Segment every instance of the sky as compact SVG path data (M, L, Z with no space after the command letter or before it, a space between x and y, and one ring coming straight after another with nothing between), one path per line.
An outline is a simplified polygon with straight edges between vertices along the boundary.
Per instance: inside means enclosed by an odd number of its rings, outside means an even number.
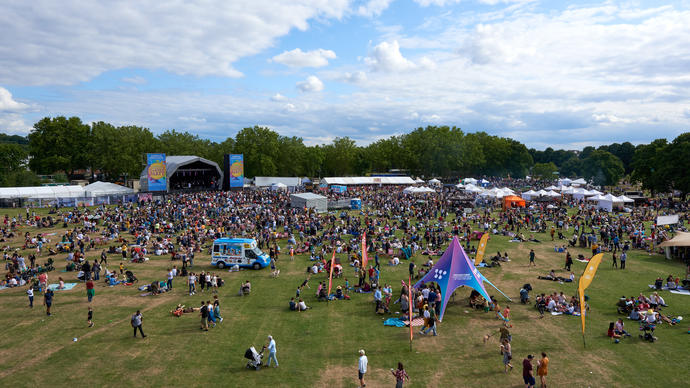
M327 143L337 137L348 136L362 145L429 125L457 126L467 132L485 131L493 135L512 138L538 149L549 147L571 149L616 142L645 143L660 137L672 139L690 127L690 1L604 1L582 2L521 0L162 0L115 1L39 0L26 1L0 0L0 132L26 135L36 121L47 116L77 116L86 122L106 121L116 125L137 125L149 128L156 134L172 128L217 141L233 136L245 126L268 126L282 135L302 137L307 145Z

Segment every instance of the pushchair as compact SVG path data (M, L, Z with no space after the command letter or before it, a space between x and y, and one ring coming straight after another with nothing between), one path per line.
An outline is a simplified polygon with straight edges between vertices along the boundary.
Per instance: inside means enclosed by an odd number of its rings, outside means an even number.
M656 338L654 335L655 325L644 322L640 324L640 326L639 330L643 332L644 333L638 336L643 340L651 342L655 342Z
M128 270L126 272L125 270L126 280L127 278L126 282L129 283L133 283L138 281L137 277L134 275L132 271Z
M259 354L253 346L246 350L244 357L249 360L246 365L246 368L252 368L259 371L262 365L263 348Z

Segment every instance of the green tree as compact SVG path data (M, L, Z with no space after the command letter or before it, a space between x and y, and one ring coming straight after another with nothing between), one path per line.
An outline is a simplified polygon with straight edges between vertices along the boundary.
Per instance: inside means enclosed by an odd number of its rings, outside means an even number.
M663 162L662 158L668 145L667 139L657 139L649 144L642 144L637 146L631 163L632 173L631 180L642 183L643 189L649 190L653 193L667 191L670 187L669 182L666 182L661 173Z
M249 177L262 176L274 176L278 173L277 159L279 151L279 134L267 128L255 126L250 128L245 128L238 132L235 138L235 153L244 154L244 166L245 176Z
M624 170L623 165L619 158L609 152L601 150L593 150L588 155L588 157L583 160L583 174L586 179L590 180L597 185L616 185L624 175Z
M659 166L660 179L672 188L681 192L683 199L690 191L690 174L687 172L690 171L690 160L688 157L690 154L690 132L686 132L675 138L668 146L664 148L660 158L661 162Z
M332 143L323 147L325 155L324 168L327 174L335 176L345 176L353 174L355 171L356 158L358 157L357 147L354 140L353 140L348 137L336 137Z
M554 162L550 162L546 163L537 163L533 166L532 171L532 176L537 177L544 179L549 179L554 178L555 174L554 173L558 171L558 169Z
M89 168L89 147L91 143L89 126L85 124L77 117L67 119L63 115L52 119L47 117L36 123L28 136L29 142L29 153L31 157L29 164L32 170L40 174L50 174L62 171L73 177L75 170Z

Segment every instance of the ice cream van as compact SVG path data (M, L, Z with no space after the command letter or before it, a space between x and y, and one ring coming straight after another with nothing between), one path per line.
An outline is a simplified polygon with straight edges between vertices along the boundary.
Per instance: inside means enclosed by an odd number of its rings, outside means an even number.
M270 260L269 256L258 248L255 239L239 238L221 238L214 240L211 258L211 264L220 268L231 267L237 265L240 267L258 269L264 268L270 264Z

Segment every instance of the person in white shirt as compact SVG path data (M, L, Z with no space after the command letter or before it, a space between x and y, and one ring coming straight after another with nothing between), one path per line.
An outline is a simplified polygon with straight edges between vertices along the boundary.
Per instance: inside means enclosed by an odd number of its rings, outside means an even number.
M168 290L172 290L172 284L174 276L172 269L169 269L169 271L167 277L167 286Z
M194 273L190 273L190 274L188 278L189 294L190 296L195 294L196 288L195 290L196 279L197 281L196 276Z
M269 344L264 348L268 349L269 353L268 359L267 366L271 366L271 363L272 359L275 363L275 365L276 369L279 365L276 356L276 343L272 336L270 334L268 337Z
M300 298L298 304L298 311L305 311L309 308L303 300L303 299Z
M367 355L366 357L365 352L362 348L360 351L359 349L359 356L360 354L358 365L358 375L360 383L360 387L365 387L366 385L364 381L364 376L367 372L368 360Z
M556 303L554 299L551 299L548 304L547 307L547 311L548 309L551 313L552 312L556 310Z

